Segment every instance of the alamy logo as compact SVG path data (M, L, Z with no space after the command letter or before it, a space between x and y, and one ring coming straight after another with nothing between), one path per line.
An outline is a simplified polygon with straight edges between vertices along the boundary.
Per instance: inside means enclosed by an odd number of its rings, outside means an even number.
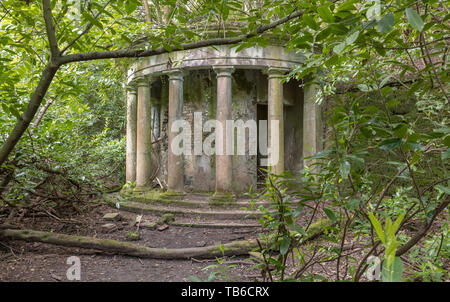
M272 166L278 164L280 148L278 144L279 140L279 120L271 120L269 125L267 120L260 120L258 124L255 120L226 120L225 124L216 120L209 120L203 123L202 112L194 112L194 120L193 131L190 123L184 119L177 120L172 123L170 131L177 134L173 139L171 143L170 150L174 155L200 155L204 154L209 155L257 155L259 150L260 155L268 157L260 159L260 165L265 166ZM204 133L210 133L203 139ZM268 142L268 133L270 133L270 142Z
M379 257L374 256L370 256L369 258L368 256L367 262L369 266L366 272L366 276L369 281L377 280L377 281L381 280L381 261L379 258Z
M77 281L81 280L81 262L79 257L75 256L70 256L72 257L67 258L66 263L69 265L71 265L67 271L66 274L67 279L71 281L77 280Z

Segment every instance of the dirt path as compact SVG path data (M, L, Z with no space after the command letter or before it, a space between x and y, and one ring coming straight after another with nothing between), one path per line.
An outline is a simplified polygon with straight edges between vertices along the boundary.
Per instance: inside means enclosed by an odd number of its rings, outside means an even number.
M72 266L66 263L68 257L73 256L79 257L81 265L81 281L188 281L188 277L195 276L205 280L214 269L204 270L208 266L218 264L217 260L156 260L105 254L83 249L61 247L40 243L30 243L15 241L0 242L0 281L67 281L66 272ZM256 236L256 228L243 229L199 228L170 226L163 231L140 228L142 239L135 243L151 247L162 247L171 248L194 247L230 242L236 240L252 238ZM104 213L115 211L109 207L101 205L89 212L71 219L81 223L64 223L48 217L24 218L20 223L21 227L38 230L97 237L97 238L114 239L124 241L127 232L136 230L133 221L136 215L129 213L122 212L122 221L113 222L120 228L110 233L102 232L101 225L107 222L102 220ZM245 257L234 257L227 259L223 266L233 266L227 274L232 281L253 281L258 272L247 270L254 264ZM158 218L145 215L144 219L155 220Z

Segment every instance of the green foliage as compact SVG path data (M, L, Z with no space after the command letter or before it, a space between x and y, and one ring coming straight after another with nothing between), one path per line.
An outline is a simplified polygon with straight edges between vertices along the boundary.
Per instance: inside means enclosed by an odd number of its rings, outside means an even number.
M69 70L76 78L67 76L67 81L62 76L61 79L66 85L70 80L75 82L67 92L50 96L53 101L32 135L25 137L19 144L15 157L17 161L14 166L15 180L11 185L5 198L16 203L28 200L37 189L37 185L42 186L41 181L53 176L48 170L55 170L63 177L79 184L83 184L84 189L96 194L119 183L124 181L125 141L123 135L125 128L123 78L119 68L115 73L109 73L109 77L105 79L103 73L104 69L115 69L119 67L113 62L103 62L90 67L80 66ZM0 127L0 137L6 137L14 123L6 112L1 112L0 119L12 121L4 124ZM67 189L57 188L64 195Z
M385 254L382 272L382 280L386 282L398 282L402 280L402 275L403 267L402 260L398 257L396 257L396 252L398 244L396 237L396 233L405 215L406 214L401 214L393 224L389 217L386 219L385 230L382 229L381 224L373 214L370 212L368 212L369 218L380 240L384 246L385 250Z
M201 269L204 271L211 271L206 279L203 280L197 276L191 276L186 279L196 282L211 282L215 281L230 282L237 281L239 277L233 273L233 269L238 266L235 264L227 264L227 260L224 258L216 258L217 264L209 265Z
M448 269L446 269L445 259L449 259L450 255L450 240L448 222L444 222L440 231L436 234L431 234L428 239L425 240L423 248L417 246L411 251L409 259L414 265L414 270L411 274L411 280L418 280L428 282L437 282L442 281L442 278L448 276Z
M394 257L398 244L407 242L411 236L388 218L406 214L402 225L433 222L437 209L445 214L450 184L448 178L450 152L448 46L448 1L423 0L375 1L261 1L209 0L197 5L198 1L153 1L149 3L152 22L145 22L139 0L63 1L51 1L58 45L64 55L124 49L166 49L181 48L182 43L200 41L212 37L235 36L238 32L255 34L236 46L236 51L255 45L268 46L268 36L258 34L260 27L302 10L301 16L279 25L270 32L287 40L287 49L304 53L304 63L290 72L289 78L313 80L320 90L315 100L326 108L327 134L324 149L308 159L309 163L295 175L269 176L262 196L272 201L271 209L260 208L264 215L261 224L278 238L263 254L265 258L262 269L274 264L276 274L282 281L285 277L287 256L293 253L301 265L289 280L317 280L326 278L307 271L309 263L304 252L294 245L308 232L309 224L303 227L296 223L304 208L310 208L313 216L327 217L340 226L328 228L324 237L329 246L311 246L322 261L346 259L353 280L359 280L364 270L364 262L344 254L338 243L344 244L349 228L364 244L375 241L374 230L385 247L384 280L399 280L400 262ZM54 101L33 134L25 135L16 147L14 157L1 167L3 175L15 174L5 198L9 203L27 201L50 175L58 175L99 192L105 185L124 181L124 98L122 85L130 59L61 66L44 98ZM4 143L27 106L44 68L50 60L50 49L40 1L23 1L3 0L0 10L0 140ZM429 280L437 280L446 274L437 256L415 259L424 272L419 277ZM448 231L440 229L441 247L448 248ZM385 229L371 217L368 212L386 219ZM423 254L423 248L416 245L410 255ZM425 241L425 248L435 250L435 244ZM289 206L296 199L300 200L294 209ZM50 190L61 187L50 182ZM75 192L65 187L63 194ZM337 264L337 280L342 278Z

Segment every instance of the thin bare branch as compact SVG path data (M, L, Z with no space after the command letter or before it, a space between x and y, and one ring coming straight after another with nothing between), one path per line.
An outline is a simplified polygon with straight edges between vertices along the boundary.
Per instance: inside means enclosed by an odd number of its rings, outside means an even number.
M56 36L56 33L53 21L53 17L51 7L50 0L44 0L42 1L43 9L43 15L45 23L46 31L50 49L52 59L56 59L60 56L60 52L58 48Z

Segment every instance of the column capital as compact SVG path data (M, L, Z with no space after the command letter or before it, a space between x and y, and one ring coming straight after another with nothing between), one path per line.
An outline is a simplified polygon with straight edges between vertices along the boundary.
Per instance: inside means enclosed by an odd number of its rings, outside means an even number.
M167 70L162 73L168 76L169 80L176 80L183 81L184 73L182 69L180 68L173 68L175 69Z
M149 86L158 78L154 76L143 76L138 78L135 81L137 87L144 87Z
M280 78L284 77L285 73L286 73L290 70L287 68L279 67L275 67L269 66L271 67L268 67L264 70L263 71L264 74L268 75L268 78Z
M131 82L133 83L126 84L125 87L126 92L132 94L137 94L137 88L135 84L135 83Z
M139 87L144 87L149 86L150 83L149 82L145 77L141 77L141 78L136 79L136 86Z
M222 66L213 66L213 69L214 71L217 75L217 77L231 77L231 75L235 70L236 69L232 66L224 65L220 65Z

